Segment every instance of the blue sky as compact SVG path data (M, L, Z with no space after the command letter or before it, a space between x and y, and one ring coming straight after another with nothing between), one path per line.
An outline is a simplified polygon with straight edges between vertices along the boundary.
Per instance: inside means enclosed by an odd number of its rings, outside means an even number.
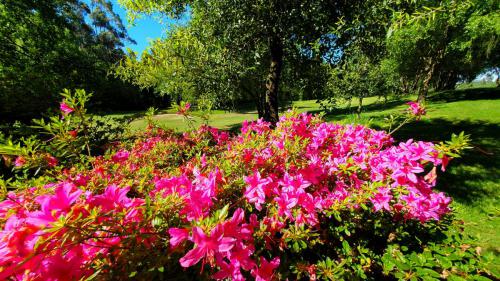
M130 48L135 51L140 55L142 51L146 49L151 39L159 38L164 36L166 31L167 25L158 23L158 20L152 17L144 17L140 19L136 20L133 26L127 22L126 14L126 10L119 5L118 0L112 0L113 6L114 11L121 17L124 24L127 28L129 36L137 42L135 45L130 43L126 42L125 48Z

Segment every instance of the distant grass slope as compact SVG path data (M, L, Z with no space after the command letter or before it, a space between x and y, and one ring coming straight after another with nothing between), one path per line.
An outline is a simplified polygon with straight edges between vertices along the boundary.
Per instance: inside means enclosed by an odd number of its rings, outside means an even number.
M412 138L417 140L440 141L448 140L452 133L459 133L463 131L471 136L473 149L465 152L462 158L451 161L448 169L438 180L437 188L444 191L454 198L453 206L459 219L463 220L465 231L477 237L480 245L487 254L494 258L490 267L498 276L500 272L500 88L480 88L476 86L459 86L459 90L430 95L427 105L428 115L421 120L407 125L397 132L394 137L401 140ZM343 109L325 116L326 121L349 123L361 123L378 129L383 128L385 124L384 117L402 112L406 109L406 102L414 97L401 100L395 100L383 103L375 98L369 98L364 101L365 106L360 120L353 113L357 105L354 100L351 108ZM258 117L255 112L242 112L226 113L219 111L212 115L210 125L223 129L237 129L243 120L252 120ZM154 118L163 126L181 131L188 128L181 117L169 112L170 114L159 115ZM319 106L313 101L299 101L294 103L294 107L299 111L320 112ZM133 122L132 126L137 129L145 127L145 122L142 118ZM195 118L199 125L201 119Z

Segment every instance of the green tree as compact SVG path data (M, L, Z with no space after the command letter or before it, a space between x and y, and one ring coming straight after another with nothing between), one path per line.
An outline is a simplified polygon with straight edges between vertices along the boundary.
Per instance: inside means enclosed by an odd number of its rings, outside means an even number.
M397 70L400 74L407 90L418 90L420 101L424 101L430 88L433 87L439 90L453 88L458 80L470 80L485 69L499 65L500 13L500 2L492 0L449 1L416 1L416 8L411 12L398 11L389 34L387 44L390 59L396 62Z
M265 84L265 91L257 92L259 115L267 120L275 123L278 119L278 98L283 74L303 73L301 67L306 62L321 62L319 63L309 63L305 71L310 71L311 67L322 72L322 64L328 55L335 53L341 43L346 44L350 41L347 35L341 42L334 33L337 25L344 21L349 22L357 18L360 23L365 10L371 8L366 1L344 1L322 0L292 1L263 0L253 1L240 0L234 1L164 1L142 0L119 0L129 11L132 18L145 14L159 12L171 17L178 18L189 7L191 18L189 24L193 29L197 37L217 46L216 52L222 53L224 60L237 66L238 71L230 75L236 89L249 78L249 73L255 77L249 81ZM314 85L308 82L301 85ZM302 79L308 75L299 75Z
M0 2L0 63L0 112L3 117L29 117L38 115L57 102L57 93L64 88L82 87L96 92L95 100L103 99L110 88L124 87L117 81L112 81L107 78L107 73L111 66L125 55L121 49L125 40L130 40L118 15L113 12L111 2L104 0L92 0L89 5L79 0L29 0L25 1L5 0Z

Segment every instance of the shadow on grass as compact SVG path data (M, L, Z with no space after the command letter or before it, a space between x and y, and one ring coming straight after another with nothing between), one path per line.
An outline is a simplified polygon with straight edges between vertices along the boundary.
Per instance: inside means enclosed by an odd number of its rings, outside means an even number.
M427 101L434 103L442 103L469 100L483 100L500 99L500 88L489 88L479 88L443 91L429 94ZM404 96L400 99L383 102L379 101L363 106L362 112L365 113L388 110L398 107L407 103L407 97ZM326 116L350 115L356 112L358 106L351 106L349 107L336 109L331 113ZM321 110L316 110L308 112L312 113L318 113L323 111Z
M472 89L465 89L449 91L445 91L436 93L429 96L428 100L434 102L450 102L466 100L471 100L494 99L500 99L500 88L474 88Z
M442 174L438 183L437 188L447 193L459 202L463 203L472 204L481 203L482 200L494 200L498 195L498 184L500 181L500 125L496 124L478 121L453 121L437 118L435 119L410 123L394 134L396 140L405 140L411 138L418 140L437 142L449 140L453 133L457 134L463 131L471 137L471 143L472 149L463 152L463 156L450 162L447 172Z

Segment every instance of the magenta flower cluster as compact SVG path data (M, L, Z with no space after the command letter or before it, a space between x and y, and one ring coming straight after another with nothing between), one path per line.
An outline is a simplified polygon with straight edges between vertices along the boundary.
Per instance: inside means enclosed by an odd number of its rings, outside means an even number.
M375 215L390 216L393 220L425 223L439 220L449 212L450 197L432 189L436 181L436 167L443 164L443 157L432 143L410 140L397 144L387 133L360 126L327 123L312 115L288 112L274 128L264 121L245 122L239 135L233 136L209 127L202 127L196 132L177 135L159 130L141 135L131 147L122 146L117 152L95 159L90 170L65 170L57 182L9 194L0 205L0 280L13 277L24 280L77 280L99 272L106 275L120 261L125 252L139 246L151 249L163 249L166 240L169 244L163 251L164 255L178 256L175 262L183 268L198 267L209 271L211 278L241 280L250 277L256 280L280 279L281 273L290 270L289 260L280 255L288 246L282 234L294 227L309 229L319 233L332 210L360 211L364 205ZM170 221L159 222L157 215L168 211L164 206L171 206ZM314 276L314 266L309 266L310 276Z
M411 115L415 116L418 121L421 117L422 116L426 114L426 111L424 107L421 103L415 102L408 102L408 111Z

